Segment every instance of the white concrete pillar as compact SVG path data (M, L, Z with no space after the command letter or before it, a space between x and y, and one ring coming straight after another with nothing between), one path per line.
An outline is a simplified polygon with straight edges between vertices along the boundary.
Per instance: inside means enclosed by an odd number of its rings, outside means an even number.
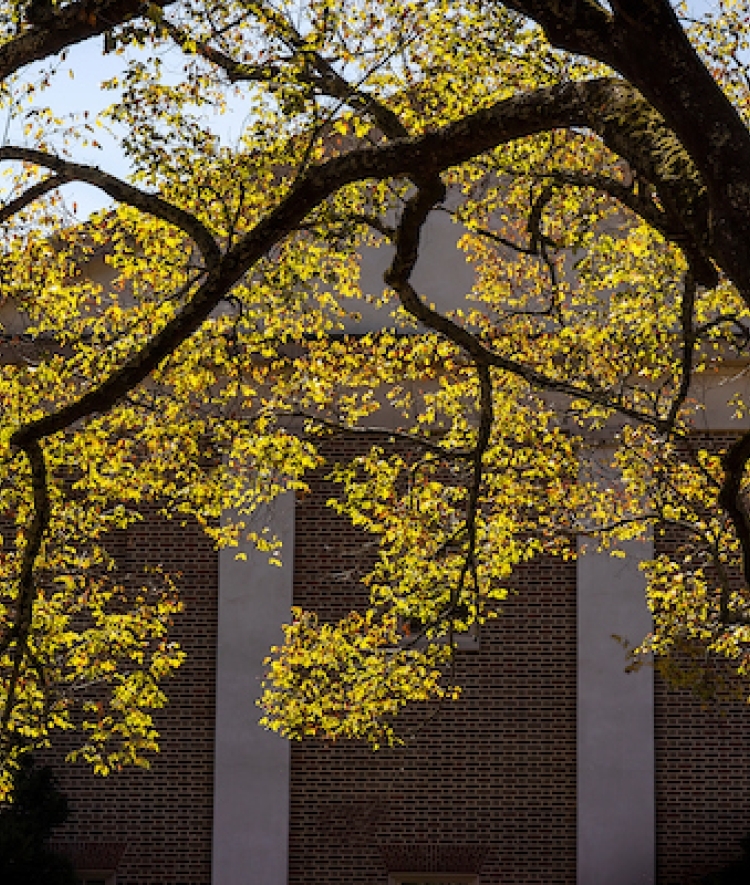
M292 602L294 543L294 496L288 493L256 518L283 541L282 568L269 564L267 554L260 553L249 544L220 552L214 809L212 885L288 885L288 861L290 749L288 741L259 727L260 711L256 705L263 671L262 661L271 646L283 639L280 625L288 620ZM247 561L236 560L237 551L246 553Z
M638 568L639 560L653 556L653 542L646 540L624 544L625 559L595 552L595 542L588 541L589 550L578 559L578 702L577 717L578 771L578 885L652 885L655 880L655 816L653 671L647 666L635 673L625 673L625 651L613 638L613 634L637 643L652 627L644 596L645 578Z

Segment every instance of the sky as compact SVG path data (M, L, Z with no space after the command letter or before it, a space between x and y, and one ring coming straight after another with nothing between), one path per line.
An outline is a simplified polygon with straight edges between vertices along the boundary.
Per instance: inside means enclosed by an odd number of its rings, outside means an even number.
M124 59L114 53L102 53L104 39L100 37L69 48L64 62L60 63L50 86L38 93L33 104L24 106L24 112L35 106L51 107L61 115L82 115L87 112L91 120L113 102L116 93L101 88L101 82L122 73ZM115 175L125 178L129 170L128 162L119 145L117 138L98 128L95 137L101 148L76 148L74 159L78 162L99 167ZM93 211L108 205L108 198L93 187L72 182L63 189L69 205L76 204L78 217L84 218ZM246 115L238 101L229 111L225 116L213 115L212 126L224 139L237 139ZM0 119L0 137L3 143L23 145L26 141L16 105L13 112ZM51 67L47 64L34 66L23 73L24 80L39 82L43 72ZM182 57L177 50L172 50L175 64L182 64ZM164 69L168 75L170 58L166 55Z
M82 114L87 111L92 118L112 102L114 93L103 91L100 86L102 81L118 74L122 69L122 58L114 53L103 54L103 37L69 48L66 61L61 64L51 86L38 96L38 104L51 107L65 114ZM116 139L99 130L95 136L102 148L76 149L75 160L97 166L118 176L127 177L128 163ZM71 184L64 188L66 201L71 208L75 203L77 216L83 219L91 212L107 205L107 198L94 188L85 185ZM236 139L241 132L246 113L238 99L227 114L222 117L216 115L211 126L225 139ZM0 120L0 138L3 143L24 144L22 125L8 117ZM695 0L690 5L695 13L699 14L716 5L712 0ZM25 72L24 77L38 80L41 72L47 66L38 65ZM183 62L177 50L172 50L175 66ZM170 58L168 54L165 59L165 70L169 69ZM74 71L74 77L68 76L70 70Z
M117 74L121 67L121 60L115 56L102 54L101 39L70 48L66 62L60 65L60 71L54 78L50 87L38 95L33 105L25 106L24 111L34 106L49 106L65 114L88 113L92 117L111 103L111 96L100 88L101 81ZM110 139L103 133L96 133L103 149L83 149L75 155L78 162L100 166L117 175L126 175L128 170L127 163L115 141ZM84 185L70 185L65 188L66 197L79 203L79 212L84 216L105 203L95 189ZM2 121L3 142L15 145L24 145L23 125L18 116L19 108L16 104ZM38 81L45 66L36 65L24 73L24 80ZM73 78L67 73L68 69L76 71Z

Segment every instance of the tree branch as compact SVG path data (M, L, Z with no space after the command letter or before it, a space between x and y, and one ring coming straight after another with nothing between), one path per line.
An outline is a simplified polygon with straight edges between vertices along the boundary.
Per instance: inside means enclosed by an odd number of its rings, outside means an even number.
M449 610L440 617L449 616L448 638L452 650L454 646L453 637L454 618L468 576L472 575L475 593L478 593L476 570L477 521L479 516L484 456L489 445L494 421L493 392L490 367L486 361L474 358L480 386L477 439L471 455L471 479L468 490L464 528L466 536L466 547L461 571L457 583L451 586ZM416 194L408 201L397 229L395 239L396 252L390 267L385 274L385 280L397 293L404 308L416 318L420 318L416 311L415 293L409 281L416 264L422 230L434 204L444 198L445 189L439 177L420 183Z
M615 13L613 17L593 0L579 0L567 3L550 3L543 0L510 0L505 4L537 21L555 46L596 59L619 71L646 100L635 112L612 122L610 137L615 141L617 125L627 134L635 125L645 133L650 126L648 108L660 118L662 133L673 132L671 146L668 139L656 152L653 138L646 138L652 165L657 158L660 175L645 175L662 190L662 181L672 180L674 197L692 166L698 175L690 189L696 197L695 184L705 186L704 203L685 201L678 214L692 232L696 216L712 255L750 306L750 258L746 247L750 239L750 188L741 183L750 182L750 132L738 112L712 76L688 38L672 6L667 0L626 0L611 3ZM634 166L646 172L642 157ZM631 146L638 153L635 141Z
M697 283L707 288L713 288L718 284L719 278L716 269L705 253L705 242L696 242L692 233L685 228L679 215L674 212L669 213L659 207L655 202L656 190L651 183L638 182L639 187L629 186L610 176L580 173L569 173L562 170L549 175L549 180L582 188L590 188L607 194L640 217L669 241L680 248L689 260Z
M441 171L515 139L559 127L596 125L616 114L624 91L628 102L633 94L621 82L607 78L559 85L509 98L438 130L415 138L399 139L335 157L305 173L288 192L280 204L211 266L210 271L192 299L161 331L108 378L73 403L16 430L10 443L23 448L29 439L41 439L62 430L91 413L104 412L147 377L170 354L198 329L231 288L278 242L295 230L309 212L346 184L373 178L410 177L416 182L423 182ZM648 415L612 399L605 391L585 389L561 379L550 378L485 348L471 333L426 307L413 290L403 292L414 313L425 325L445 335L466 350L475 362L499 368L521 377L534 386L585 399L664 430L666 421L657 415ZM76 171L123 194L127 201L138 201L145 211L164 212L181 221L184 214L155 196L145 194L96 170L15 148L10 159L40 158L55 168Z
M532 19L541 25L551 43L560 48L579 54L599 57L598 53L604 52L612 38L614 19L597 0L563 0L563 2L549 2L549 0L505 0L504 5Z
M0 150L0 161L11 160L26 162L47 168L57 173L57 177L67 182L76 181L88 183L98 188L117 201L131 206L180 228L192 238L200 250L208 268L215 265L220 255L219 247L208 229L194 216L155 194L145 192L98 168L71 162L39 150L4 145Z
M146 4L141 0L80 0L68 4L53 13L45 22L34 25L0 47L0 81L4 79L30 63L48 58L68 47L110 30L117 25L143 15ZM166 7L175 0L153 0L154 7Z
M695 353L696 333L694 326L694 314L696 290L696 282L692 273L688 271L684 281L681 305L682 347L681 364L681 377L677 392L673 397L672 404L667 419L670 426L675 424L680 409L687 398L692 380Z
M735 529L742 551L742 569L745 582L750 586L750 515L742 498L742 485L747 465L750 458L750 432L746 432L739 440L732 445L723 458L725 477L719 493L719 502L729 517Z
M302 411L291 411L291 417L305 420L333 432L366 436L387 437L410 444L436 455L446 460L470 460L474 457L475 449L451 449L430 440L421 435L408 433L384 426L365 426L344 424L333 420L328 420L314 414Z
M20 211L33 202L51 191L65 184L68 180L65 175L52 175L45 179L36 183L30 187L22 194L0 208L0 224L7 221Z
M303 81L317 89L323 94L340 101L344 104L369 116L388 137L397 138L407 137L409 133L396 114L376 98L347 82L320 53L310 47L292 25L278 14L274 14L274 21L294 50L308 62L308 71ZM205 41L196 42L166 18L162 20L163 28L185 52L187 46L196 45L193 50L224 71L232 82L270 82L281 75L283 69L277 65L250 65L238 62L222 51L211 46Z
M12 627L0 643L0 656L12 646L12 670L0 723L0 736L5 736L15 703L15 696L22 665L27 653L27 645L32 623L35 590L34 569L50 521L50 505L45 457L41 446L38 441L31 439L23 448L31 470L31 481L33 501L31 518L27 532L18 581L18 592L15 617Z

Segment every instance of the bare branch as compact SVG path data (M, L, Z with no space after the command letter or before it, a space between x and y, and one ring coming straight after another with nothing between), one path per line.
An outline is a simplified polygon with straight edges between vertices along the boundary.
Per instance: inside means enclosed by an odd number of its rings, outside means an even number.
M272 15L275 23L293 50L306 61L308 69L303 81L331 98L336 98L344 104L366 114L378 124L384 134L394 138L407 137L409 133L396 114L380 101L357 86L349 83L335 69L330 62L308 44L290 23L277 13L267 10L267 14ZM196 42L167 19L162 19L162 27L184 51L198 52L204 58L224 71L231 82L270 82L281 75L283 70L278 64L255 65L238 62L222 51L215 48L205 41Z
M0 223L4 223L36 200L66 183L68 180L65 175L52 175L28 188L25 192L15 199L6 204L0 208Z
M367 436L387 437L414 445L446 460L469 460L474 457L475 449L451 449L430 440L420 434L408 433L383 426L370 426L352 425L321 418L320 416L301 411L293 411L290 416L306 420L334 432Z

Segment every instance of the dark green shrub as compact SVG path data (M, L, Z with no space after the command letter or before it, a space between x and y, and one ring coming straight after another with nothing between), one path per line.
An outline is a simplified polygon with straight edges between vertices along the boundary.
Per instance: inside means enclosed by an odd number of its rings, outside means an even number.
M53 829L64 823L69 814L67 799L56 787L52 771L47 767L36 767L31 756L27 755L23 759L15 778L13 803L0 806L0 882L4 885L75 885L76 880L72 866L68 859L53 852L47 844Z
M728 865L722 869L703 878L702 885L750 885L750 833L739 842L743 850L743 856L738 860Z

